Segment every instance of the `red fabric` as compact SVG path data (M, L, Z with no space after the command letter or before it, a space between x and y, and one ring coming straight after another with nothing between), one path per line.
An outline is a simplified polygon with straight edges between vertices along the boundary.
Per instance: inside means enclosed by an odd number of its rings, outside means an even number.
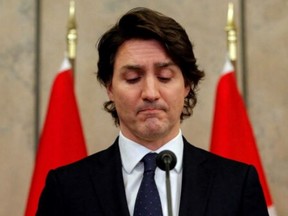
M34 216L36 212L40 195L44 187L46 176L49 170L75 161L87 156L86 147L76 100L74 92L73 83L72 70L68 69L58 73L56 77L52 88L48 110L41 137L40 138L34 171L31 184L30 191L26 208L25 216Z
M220 78L217 89L214 118L211 140L211 152L215 153L224 157L250 164L255 166L257 170L264 193L266 201L268 207L272 205L272 201L262 166L252 129L243 100L238 90L235 76L234 69L230 71L225 71ZM225 64L231 63L229 62Z

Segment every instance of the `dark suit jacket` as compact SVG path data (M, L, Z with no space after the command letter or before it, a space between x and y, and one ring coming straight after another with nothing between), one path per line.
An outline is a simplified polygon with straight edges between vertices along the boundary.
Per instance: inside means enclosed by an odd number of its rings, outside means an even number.
M259 182L256 170L251 166L225 159L190 145L184 138L183 177L180 208L179 216L268 216L267 208L265 202L262 190ZM46 185L42 193L39 203L37 216L62 216L66 215L73 216L129 216L124 187L120 155L118 144L118 139L112 146L105 150L90 156L76 163L50 171L47 178Z

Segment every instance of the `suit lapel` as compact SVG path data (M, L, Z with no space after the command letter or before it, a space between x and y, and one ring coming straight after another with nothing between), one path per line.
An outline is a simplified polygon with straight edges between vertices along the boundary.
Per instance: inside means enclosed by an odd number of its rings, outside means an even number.
M182 186L180 207L179 216L197 215L198 216L204 215L206 206L208 199L213 180L214 174L213 170L209 168L206 164L208 158L207 158L206 154L202 154L203 151L195 147L190 144L184 139L184 145L183 168Z
M122 174L122 168L120 154L118 144L118 138L110 148L109 148L98 157L98 160L91 169L91 176L94 186L96 195L100 201L102 208L106 215L112 216L117 215L129 216L129 212L126 199L124 186Z

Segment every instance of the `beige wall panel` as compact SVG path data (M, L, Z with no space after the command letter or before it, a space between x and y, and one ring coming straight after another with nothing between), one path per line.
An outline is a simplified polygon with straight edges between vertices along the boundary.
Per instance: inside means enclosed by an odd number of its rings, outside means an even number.
M287 121L288 117L288 102L287 98L288 92L288 29L288 2L280 0L270 1L247 1L246 15L247 25L247 60L248 98L249 110L257 139L260 152L276 207L280 216L288 215L287 201L288 199L288 145L287 139L288 127Z
M17 215L22 215L30 181L30 175L32 168L34 157L34 128L35 122L34 115L34 91L35 83L34 70L35 60L34 46L35 32L34 1L28 0L15 0L5 1L0 1L0 48L0 92L1 96L0 105L0 197L0 216Z

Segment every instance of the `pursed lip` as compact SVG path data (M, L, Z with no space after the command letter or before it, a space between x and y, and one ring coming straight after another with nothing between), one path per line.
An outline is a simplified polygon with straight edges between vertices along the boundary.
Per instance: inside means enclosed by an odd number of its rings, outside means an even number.
M152 105L154 106L149 105L151 106L143 106L138 109L137 110L137 114L141 113L146 114L157 114L157 113L165 111L165 107L160 105Z
M157 109L146 109L142 110L138 112L138 116L140 117L140 116L146 119L149 118L158 118L160 117L162 112L163 112L163 110Z
M150 110L150 108L146 109L143 109L138 112L139 113L156 113L163 110L160 109L158 109L152 108Z

